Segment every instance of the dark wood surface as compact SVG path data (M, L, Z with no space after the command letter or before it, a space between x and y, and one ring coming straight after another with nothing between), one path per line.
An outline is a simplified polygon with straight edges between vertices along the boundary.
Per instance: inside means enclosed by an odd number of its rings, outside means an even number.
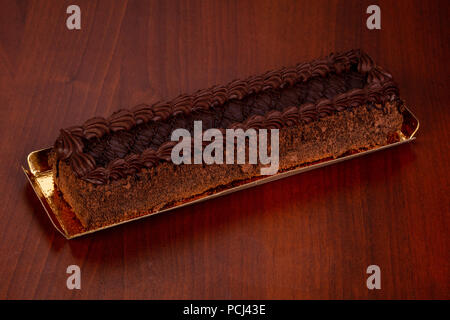
M382 30L366 29L366 8L372 1L75 1L0 1L0 149L2 153L0 171L0 299L94 298L203 299L213 298L334 299L449 298L449 99L449 1L374 1L381 6ZM142 102L151 102L239 78L351 48L363 48L392 73L399 85L402 97L420 119L421 127L413 143L300 175L70 241L65 240L52 226L22 172L28 152L52 145L59 128L81 123L94 115L107 116L115 110ZM78 4L82 12L81 31L69 31L65 25L67 5ZM381 267L381 290L367 290L366 269L371 263ZM81 266L81 290L68 290L66 269L71 263Z

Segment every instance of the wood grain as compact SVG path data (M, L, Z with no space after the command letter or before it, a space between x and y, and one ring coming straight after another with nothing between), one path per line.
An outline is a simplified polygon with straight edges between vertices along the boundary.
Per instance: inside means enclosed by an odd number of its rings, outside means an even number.
M142 299L242 299L390 299L449 298L449 120L449 1L337 1L0 1L0 148L2 152L0 171L0 299ZM399 85L402 96L421 121L421 128L414 143L279 181L68 242L54 230L21 170L28 152L52 145L59 128L78 124L95 115L105 116L122 107L169 98L212 85L351 48L364 48L381 65L391 71ZM367 5L378 2L382 11L382 30L368 30L365 25ZM82 30L69 32L65 24L67 6L74 3L80 6L82 13ZM82 272L82 290L66 289L66 267L72 264L80 265ZM382 290L366 289L366 267L372 264L380 265L382 273Z

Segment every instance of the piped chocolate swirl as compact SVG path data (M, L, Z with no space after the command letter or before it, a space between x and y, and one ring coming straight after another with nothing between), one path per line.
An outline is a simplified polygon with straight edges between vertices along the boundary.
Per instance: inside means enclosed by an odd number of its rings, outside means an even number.
M55 148L58 160L68 162L77 177L94 184L103 184L135 174L143 168L155 167L161 162L170 160L171 150L175 143L169 140L172 132L176 128L184 128L192 132L194 120L202 120L203 129L216 128L222 129L229 128L280 128L305 124L336 113L365 104L375 106L398 98L398 89L392 80L392 76L374 63L368 55L359 50L352 50L341 54L332 54L325 58L287 68L272 71L242 80L236 80L224 86L216 86L188 95L181 95L170 101L156 103L152 105L140 105L130 110L121 110L113 114L108 118L96 117L88 120L81 126L77 126L62 130L55 144Z

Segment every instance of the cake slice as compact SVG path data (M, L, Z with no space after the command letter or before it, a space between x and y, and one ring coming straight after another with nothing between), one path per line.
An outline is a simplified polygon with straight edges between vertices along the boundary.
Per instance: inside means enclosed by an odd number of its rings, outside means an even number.
M62 129L52 151L51 162L55 183L62 196L85 228L94 228L108 225L149 213L231 186L238 182L248 181L260 177L262 164L173 164L170 153L177 142L171 140L172 131L183 128L193 135L195 121L202 121L203 130L216 128L224 132L228 129L279 129L279 154L278 173L322 160L336 158L345 154L382 146L398 138L403 122L402 113L403 104L398 95L398 90L390 74L375 64L369 56L360 50L352 50L347 52L330 55L324 58L269 72L242 80L236 80L224 86L216 86L188 95L181 95L174 99L149 105L140 105L130 110L120 110L107 118L97 117L87 120L83 125Z

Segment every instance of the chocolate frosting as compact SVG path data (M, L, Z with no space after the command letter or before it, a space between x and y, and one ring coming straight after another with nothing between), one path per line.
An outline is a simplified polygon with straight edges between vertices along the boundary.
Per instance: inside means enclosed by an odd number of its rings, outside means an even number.
M235 80L224 86L216 86L198 91L191 95L183 94L170 101L139 105L129 110L120 110L112 114L109 118L95 117L86 121L83 125L62 129L54 147L58 160L68 162L77 177L94 184L103 184L138 173L143 168L152 168L162 161L171 161L171 149L177 142L170 141L171 132L177 128L185 128L192 133L194 120L203 120L203 130L211 128L241 128L245 130L249 128L279 128L307 123L343 110L365 104L382 104L398 97L398 90L390 74L375 64L369 56L360 50L351 50L307 63L302 63L292 67L286 67L242 80Z

